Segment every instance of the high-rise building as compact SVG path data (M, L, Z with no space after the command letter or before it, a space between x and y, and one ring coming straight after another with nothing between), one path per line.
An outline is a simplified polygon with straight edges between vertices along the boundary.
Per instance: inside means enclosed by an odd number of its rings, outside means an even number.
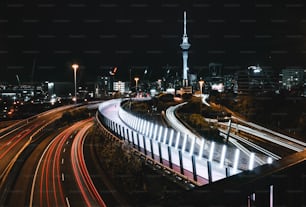
M237 71L235 75L236 76L238 91L236 92L243 94L264 94L272 92L274 92L278 89L277 84L277 80L275 72L273 70L263 69L258 65L256 66L250 66L246 69L248 70Z
M116 81L118 82L114 82L113 85L113 90L116 91L117 91L122 94L126 92L126 83L121 81Z
M285 89L290 90L294 87L304 86L304 69L294 69L290 68L292 69L282 69L281 78L281 87Z
M95 91L96 97L106 96L113 91L113 83L114 81L112 76L99 76L98 75L96 84L95 89Z
M209 76L214 77L218 76L222 76L223 74L223 65L220 63L209 63Z

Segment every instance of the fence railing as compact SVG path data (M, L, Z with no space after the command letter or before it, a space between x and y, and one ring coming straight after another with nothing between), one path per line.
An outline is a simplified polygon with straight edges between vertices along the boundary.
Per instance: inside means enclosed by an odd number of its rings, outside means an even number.
M196 145L196 137L190 137L186 134L182 134L179 132L174 130L136 116L128 112L119 106L120 104L117 105L118 111L118 115L121 119L120 123L103 114L106 108L112 106L116 101L112 100L109 103L105 102L99 107L98 116L101 123L118 138L129 143L137 150L142 153L148 158L160 163L168 168L176 171L183 176L187 176L199 185L201 185L216 181L240 172L238 168L238 163L240 151L238 149L233 153L227 153L226 144L222 149L221 154L214 154L214 145L213 141L209 146L203 138L200 145ZM207 154L203 153L205 149L209 148L209 153Z

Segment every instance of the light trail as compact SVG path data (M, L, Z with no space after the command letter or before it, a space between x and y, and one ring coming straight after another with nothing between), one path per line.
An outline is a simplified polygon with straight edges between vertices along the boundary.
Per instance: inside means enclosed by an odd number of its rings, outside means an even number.
M64 163L64 158L61 157L62 153L66 153L66 146L69 139L73 139L71 150L71 162L73 166L73 169L82 169L78 171L73 170L76 182L82 196L87 206L106 206L95 188L86 169L83 153L83 143L85 139L84 137L89 128L93 125L92 119L88 119L77 123L68 128L53 139L45 149L37 165L33 179L30 198L30 207L36 204L37 199L34 198L38 196L39 206L66 206L71 204L67 200L68 198L63 190L66 178L64 172L60 170ZM73 137L73 136L78 129L82 129Z
M234 134L230 133L230 137L234 137L233 138L242 142L248 145L249 146L250 146L266 155L271 157L276 160L281 159L281 157L270 151L266 150L266 149L259 146L254 143L250 142L252 141L247 140L242 137L240 137ZM222 133L225 137L227 132L225 130L219 129L221 133ZM229 139L229 141L232 141L232 139Z
M156 133L157 135L156 139L147 137L142 138L142 129L133 128L133 126L128 124L133 123L132 119L140 121L139 118L127 113L120 108L120 100L114 101L116 100L111 100L110 103L105 103L100 105L99 109L99 113L103 115L103 118L99 121L103 121L103 127L101 128L107 127L111 128L114 124L122 126L128 130L130 130L134 133L139 134L140 138L140 143L134 141L134 144L139 146L143 152L145 146L147 152L147 156L152 158L151 155L160 162L160 157L164 160L169 161L169 157L171 157L173 165L180 166L180 159L183 165L184 171L191 173L192 177L193 168L193 164L196 169L197 176L203 179L207 179L207 162L203 161L205 158L198 159L198 156L192 163L190 152L196 149L192 149L193 141L199 141L190 137L189 139L187 134L181 134L179 130L176 135L175 146L169 148L169 143L170 137L168 137L166 143L164 143L165 139L166 138L162 139L162 135L164 135L166 130L161 126L159 126ZM212 163L213 173L213 181L218 180L226 177L225 168L219 168L219 163ZM206 149L203 141L203 150ZM179 158L179 150L181 153L181 158ZM128 137L121 138L127 140ZM170 134L172 133L167 132L167 136ZM231 161L227 160L229 165ZM202 185L202 180L199 184ZM237 172L241 172L238 169ZM188 178L191 180L194 178ZM168 154L171 153L171 156ZM125 120L129 120L128 122ZM178 169L179 172L179 166Z
M231 118L236 119L240 122L250 126L261 131L263 131L273 135L279 138L282 138L285 142L286 140L289 144L292 143L301 146L300 148L306 147L306 143L301 141L288 136L280 133L261 126L250 122L245 121L237 117L234 116Z
M86 134L88 130L93 124L92 121L91 123L87 123L79 132L76 136L74 140L73 140L71 152L71 162L73 169L74 175L77 181L78 186L87 205L88 206L106 206L106 205L99 194L92 181L88 172L84 158L83 152L83 148L85 137ZM86 188L83 187L86 186Z
M305 146L304 147L305 143L295 139L287 137L288 136L277 136L275 135L279 133L274 133L274 135L270 135L266 133L251 128L243 125L238 125L239 132L240 131L242 131L249 134L262 139L278 145L294 151L297 152L304 150ZM237 128L236 124L232 124L232 128L234 129L238 129ZM263 129L263 127L260 127L260 129ZM253 126L257 126L259 125L255 125ZM221 124L222 125L225 123Z

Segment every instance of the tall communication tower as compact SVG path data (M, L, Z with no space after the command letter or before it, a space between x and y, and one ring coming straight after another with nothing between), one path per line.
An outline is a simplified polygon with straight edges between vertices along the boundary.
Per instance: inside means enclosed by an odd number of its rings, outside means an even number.
M183 66L183 78L182 76L183 82L183 87L187 87L188 85L188 81L187 72L189 68L188 67L187 60L188 62L188 49L189 49L191 45L188 41L188 39L186 29L187 22L186 21L186 11L184 11L184 33L182 39L182 44L181 42L180 46L182 50Z

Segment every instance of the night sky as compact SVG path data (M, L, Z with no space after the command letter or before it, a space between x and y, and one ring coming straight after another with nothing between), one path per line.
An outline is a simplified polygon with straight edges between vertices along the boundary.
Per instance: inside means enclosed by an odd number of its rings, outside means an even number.
M73 81L72 63L79 63L81 67L78 73L79 82L84 81L95 80L96 76L105 74L114 67L118 67L117 79L129 80L129 72L131 68L132 76L141 75L145 69L149 70L152 78L159 78L165 73L167 64L172 70L182 71L182 60L180 46L183 29L183 11L186 10L188 19L187 32L191 45L188 64L191 71L198 72L202 75L206 73L210 62L216 62L224 64L224 73L231 73L236 70L245 69L248 65L258 64L264 68L279 70L286 67L296 66L306 68L306 2L297 0L277 1L216 1L212 0L202 1L163 1L159 0L147 1L117 0L113 1L83 0L40 1L12 0L0 0L0 82L9 82L16 83L16 73L20 78L21 82L34 81Z

